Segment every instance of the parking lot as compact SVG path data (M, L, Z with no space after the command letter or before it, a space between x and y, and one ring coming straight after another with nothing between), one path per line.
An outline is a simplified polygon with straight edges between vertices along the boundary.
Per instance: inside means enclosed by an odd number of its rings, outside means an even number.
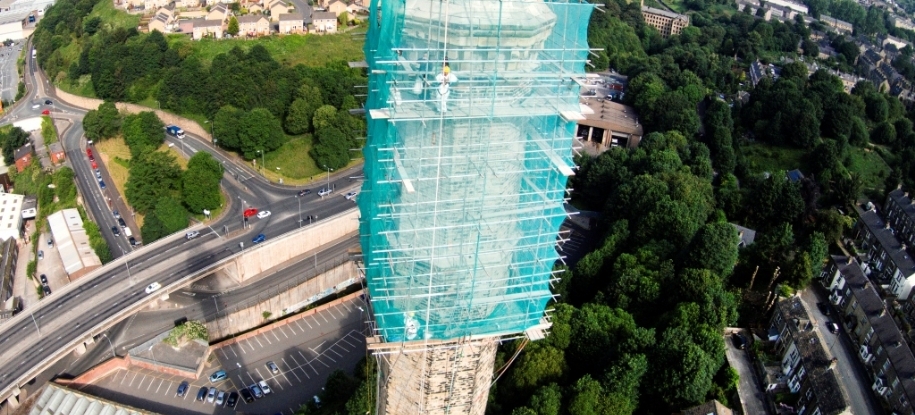
M363 332L364 306L358 296L333 304L320 311L276 325L268 331L238 339L214 350L200 379L193 380L142 369L119 370L84 388L86 392L131 406L164 414L198 414L271 413L293 414L298 407L320 392L329 374L338 368L350 373L360 359L366 355L365 338ZM215 387L222 391L237 391L260 380L266 381L272 391L263 398L250 403L240 399L235 409L195 400L201 387ZM220 369L227 371L228 379L211 384L206 377ZM181 397L175 395L182 381L189 381L190 389ZM268 361L274 362L279 370L275 375L266 366Z

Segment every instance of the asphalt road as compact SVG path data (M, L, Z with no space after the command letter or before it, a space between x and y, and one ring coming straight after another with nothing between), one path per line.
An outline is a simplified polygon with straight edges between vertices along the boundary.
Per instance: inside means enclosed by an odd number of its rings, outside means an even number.
M20 40L8 47L0 45L0 99L5 102L13 102L18 89L19 79L18 69L16 63L19 53L19 49L24 42Z
M110 267L100 274L65 287L6 323L0 326L0 392L28 381L42 362L59 359L59 351L75 340L86 336L89 329L122 312L145 295L144 287L155 280L165 286L240 251L240 243L250 249L252 236L262 233L269 238L300 227L299 215L317 215L319 220L354 207L353 203L340 196L348 187L356 187L359 183L347 177L362 173L346 171L330 179L338 192L321 200L314 193L300 199L295 197L297 189L273 185L256 175L236 177L227 172L221 184L231 196L224 217L211 224L209 233L199 226L202 236L190 241L178 236L131 252L127 239L102 231L111 246L113 254L130 253L127 266ZM53 117L71 120L72 124L62 135L61 139L70 162L76 173L79 190L92 216L102 229L113 227L116 223L108 208L105 195L99 187L84 152L85 144L80 121L85 111L58 102L30 57L26 78L31 94L0 118L0 124L39 115L43 108L33 109L28 101L42 102L46 97L55 101ZM243 231L241 217L243 205L272 211L273 215L263 220L253 220L249 229ZM228 170L247 171L245 166L235 165L221 153L215 152L216 157L231 166ZM188 142L196 143L200 150L213 148L198 138L189 137Z

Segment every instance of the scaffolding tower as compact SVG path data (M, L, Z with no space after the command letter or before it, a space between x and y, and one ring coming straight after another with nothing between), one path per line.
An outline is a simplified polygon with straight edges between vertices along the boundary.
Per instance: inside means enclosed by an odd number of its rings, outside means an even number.
M479 407L452 404L479 393L468 388L451 388L444 394L430 392L431 373L479 371L466 379L491 378L494 353L450 353L442 350L488 350L497 338L542 332L548 326L543 313L549 299L558 230L565 217L566 180L573 174L572 145L577 120L581 119L578 84L588 57L587 26L594 4L576 1L420 0L372 0L365 51L369 73L369 91L367 103L368 139L365 148L365 179L358 203L361 211L360 232L376 337L371 346L381 358L383 399L379 399L380 413L482 413L487 398L477 399ZM416 373L395 373L398 359L419 353ZM425 392L406 396L409 388ZM409 403L392 406L395 398ZM458 359L475 359L479 361L459 363Z

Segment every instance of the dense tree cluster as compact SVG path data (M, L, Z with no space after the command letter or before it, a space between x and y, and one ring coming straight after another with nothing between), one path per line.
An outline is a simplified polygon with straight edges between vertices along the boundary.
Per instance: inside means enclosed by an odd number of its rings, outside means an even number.
M0 139L2 139L2 151L5 165L11 165L14 161L15 150L29 142L30 134L19 127L12 127L9 131L4 134L0 135Z

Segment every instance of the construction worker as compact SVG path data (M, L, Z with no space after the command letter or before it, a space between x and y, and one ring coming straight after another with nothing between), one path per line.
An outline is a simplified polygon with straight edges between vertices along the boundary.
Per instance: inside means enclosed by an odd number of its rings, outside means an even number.
M436 81L439 82L438 93L440 98L438 108L439 112L444 113L447 111L447 100L450 93L450 85L457 82L457 77L451 73L451 70L449 66L445 65L441 73L436 76Z

